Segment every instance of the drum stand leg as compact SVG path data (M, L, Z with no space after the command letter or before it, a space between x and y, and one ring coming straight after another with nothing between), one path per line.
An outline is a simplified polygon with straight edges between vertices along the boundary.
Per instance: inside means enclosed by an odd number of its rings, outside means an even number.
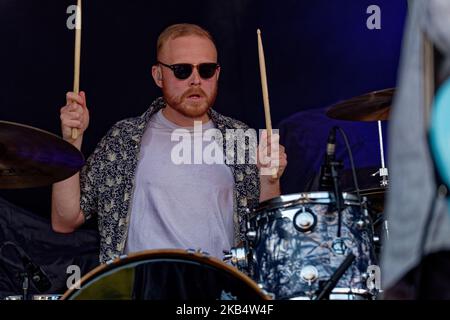
M382 178L380 182L380 186L385 188L387 187L389 183L388 174L388 170L385 165L384 150L382 129L381 122L379 119L378 123L379 143L380 147L381 167L376 173L372 174L372 176L379 174L381 178Z
M29 287L29 276L28 272L22 272L24 273L20 273L20 277L23 279L22 282L22 289L23 291L22 298L25 302L25 300L29 300L29 291L28 293Z

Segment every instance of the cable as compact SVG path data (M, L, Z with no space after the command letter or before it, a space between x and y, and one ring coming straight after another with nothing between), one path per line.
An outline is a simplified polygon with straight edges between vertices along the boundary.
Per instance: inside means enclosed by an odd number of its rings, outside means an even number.
M338 126L334 126L340 133L344 141L348 154L351 168L352 172L354 187L356 191L357 198L360 206L361 212L364 212L366 209L363 204L363 202L361 198L359 186L356 172L356 168L354 162L352 151L346 134L342 128ZM367 214L366 218L368 219L371 227L369 236L373 241L375 235L374 224L370 214ZM378 264L377 260L374 246L370 246L370 250L374 261Z
M343 138L348 154L350 162L352 173L354 185L356 192L358 200L361 206L361 209L363 209L362 204L360 193L359 185L357 179L356 168L354 164L353 156L348 139L343 129L338 126L335 126L335 129L339 130Z

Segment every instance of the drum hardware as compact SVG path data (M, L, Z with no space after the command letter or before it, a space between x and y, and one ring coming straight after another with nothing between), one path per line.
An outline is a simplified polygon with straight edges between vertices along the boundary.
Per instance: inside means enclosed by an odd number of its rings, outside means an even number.
M224 256L223 261L226 262L231 262L231 264L241 270L247 269L248 267L248 258L247 260L248 251L246 248L242 247L234 247L229 251L224 250Z
M388 220L385 220L384 223L383 222L386 238L386 240L389 240L389 227Z
M30 286L30 280L31 280L39 292L44 292L50 289L51 285L50 281L48 277L40 267L36 265L26 253L23 249L13 242L7 241L0 248L0 257L4 260L9 261L4 258L3 251L5 247L9 246L13 248L19 256L22 264L23 270L18 275L22 281L22 288L23 292L22 296L22 300L29 300L30 298L29 292Z
M113 257L111 258L104 263L107 265L113 264L116 261L118 260L127 258L127 254L121 254L123 255L115 254L111 256Z
M359 230L362 230L367 227L367 222L363 220L359 220L356 222L356 226L357 226Z
M57 294L43 294L41 295L31 295L31 300L49 301L53 301L60 300L62 296L63 295ZM16 295L12 296L8 296L3 299L5 300L23 300L23 295Z
M251 230L246 233L246 236L249 242L255 242L257 238L257 232L253 230Z
M262 293L266 295L271 300L275 300L276 298L275 294L272 293L267 291L264 289L264 285L261 283L259 283L257 284Z
M338 255L343 255L345 254L347 250L347 246L345 244L344 240L341 238L336 238L332 243L332 248L334 252Z
M311 210L308 210L303 206L301 210L297 211L293 219L294 223L294 227L299 231L304 233L313 230L316 225L317 221L316 217Z
M389 183L388 176L388 170L385 166L384 150L383 141L383 136L382 131L381 122L379 119L378 123L379 143L380 151L381 167L378 171L371 175L373 176L380 175L381 179L380 183L380 187L385 188L387 188Z
M211 256L208 252L204 251L203 252L201 248L196 249L190 248L185 251L189 254L195 254L200 255L204 257L206 257L206 258Z
M302 269L300 274L301 278L307 282L308 282L308 285L311 285L311 283L317 280L319 276L319 274L318 270L314 266L308 265L303 268Z

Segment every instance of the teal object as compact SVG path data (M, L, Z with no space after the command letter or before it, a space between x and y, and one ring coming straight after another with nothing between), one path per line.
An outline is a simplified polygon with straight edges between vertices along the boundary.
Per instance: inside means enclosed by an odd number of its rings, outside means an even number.
M442 181L447 187L449 190L450 182L450 78L439 88L436 94L431 113L431 119L429 135L430 141L430 147L437 171ZM450 206L450 198L447 199Z

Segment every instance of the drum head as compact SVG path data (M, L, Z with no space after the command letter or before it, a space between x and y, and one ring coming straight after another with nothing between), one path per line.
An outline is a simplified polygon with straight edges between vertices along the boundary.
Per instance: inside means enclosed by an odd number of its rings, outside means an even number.
M114 299L127 300L192 300L196 301L221 300L262 300L268 298L253 281L243 273L215 258L207 257L197 253L188 253L183 250L151 250L129 255L125 258L116 260L109 264L99 266L81 279L80 289L71 289L64 294L63 299L74 300L110 300Z

